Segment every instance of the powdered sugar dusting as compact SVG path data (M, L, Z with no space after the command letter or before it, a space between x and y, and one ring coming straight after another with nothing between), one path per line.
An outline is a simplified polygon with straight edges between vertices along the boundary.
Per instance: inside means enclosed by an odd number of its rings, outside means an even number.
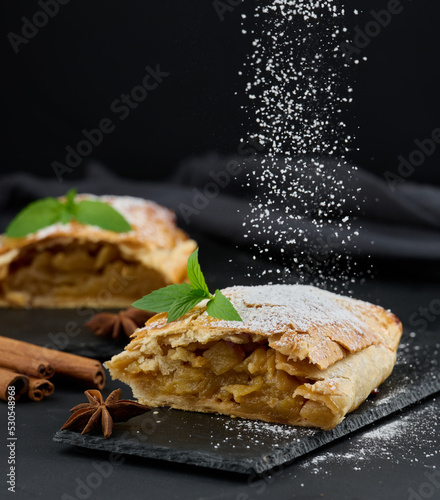
M215 324L223 328L238 328L269 335L272 333L281 332L293 327L304 332L313 326L333 324L336 329L342 330L349 329L362 332L365 328L357 317L341 304L352 304L359 301L305 285L263 285L259 286L242 287L238 286L225 289L223 293L228 296L244 322L218 320Z
M27 236L28 239L43 239L60 232L69 233L73 232L73 226L69 223L65 224L57 223L43 228Z
M167 246L174 237L175 227L175 217L173 212L153 202L138 198L127 196L114 196L110 195L98 196L90 194L78 194L76 200L95 200L107 203L117 210L129 223L132 227L132 231L125 233L113 233L120 239L135 236L138 240L142 240L162 246ZM35 240L40 240L54 235L61 236L68 236L74 233L78 234L79 229L78 224L67 223L67 224L56 223L41 229L38 231L27 236L28 239ZM96 226L88 225L83 229L90 233L90 231L102 233L102 228Z
M327 451L306 460L300 465L302 469L306 469L313 474L329 474L328 464L336 464L356 470L360 470L364 467L370 466L371 462L377 464L385 460L390 460L396 463L405 462L417 462L422 449L425 460L425 467L429 463L434 469L440 457L440 451L438 447L438 436L440 432L440 415L437 400L433 399L421 406L409 409L403 417L396 416L391 421L377 424L369 430L359 433L350 439L350 453L339 453L335 451Z
M306 436L312 436L316 434L316 429L298 427L287 425L282 425L258 421L236 418L230 420L225 420L223 424L226 431L231 433L231 437L227 436L222 439L222 443L213 443L214 449L218 449L223 444L229 445L233 448L240 448L244 446L250 450L251 445L246 443L252 438L252 446L265 445L268 439L273 443L274 449L285 444L287 438L292 442L296 440L299 442Z
M173 212L159 205L155 202L129 196L101 196L100 200L110 204L128 220L130 224L138 228L142 228L150 221L146 221L145 215L145 211L148 210L150 215L154 217L156 220L160 220L166 223L174 223L175 219Z

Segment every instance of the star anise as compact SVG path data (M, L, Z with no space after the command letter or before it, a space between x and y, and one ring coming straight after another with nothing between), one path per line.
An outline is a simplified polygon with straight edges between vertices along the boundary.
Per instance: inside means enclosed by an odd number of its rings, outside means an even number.
M155 313L150 312L131 307L118 313L110 313L102 312L97 314L89 321L84 325L94 331L97 335L104 336L110 336L114 339L118 339L125 335L126 337L130 337L137 328L144 326L145 322L155 314Z
M84 393L90 403L82 403L74 407L70 410L73 414L66 422L60 430L82 430L81 435L101 428L106 439L111 435L113 428L113 423L124 422L134 417L143 414L151 408L131 400L119 400L122 392L121 389L117 389L110 394L105 401L99 390L88 390Z

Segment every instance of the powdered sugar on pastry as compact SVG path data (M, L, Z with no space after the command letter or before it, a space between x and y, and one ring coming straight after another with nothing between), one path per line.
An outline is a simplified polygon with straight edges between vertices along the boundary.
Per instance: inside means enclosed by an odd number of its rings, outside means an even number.
M88 194L81 194L76 197L77 200L92 200L107 203L124 216L131 226L133 230L127 233L112 233L113 237L119 240L130 239L135 235L137 240L148 241L151 246L153 244L159 247L164 247L170 244L171 239L181 235L178 229L176 232L175 221L175 216L173 212L153 202L138 198L127 196L113 196L109 195L99 196ZM45 227L38 231L27 236L26 239L31 240L39 240L51 236L57 235L61 236L78 235L78 231L85 233L91 233L98 232L102 234L103 229L96 226L89 225L84 226L74 222L65 224L58 223Z
M323 370L345 356L347 352L356 352L369 346L384 343L390 347L395 345L400 325L394 316L380 307L347 297L343 297L314 287L301 285L264 285L253 287L233 287L223 290L224 294L229 297L244 322L218 320L211 317L205 312L196 319L197 324L228 330L240 329L241 331L270 337L269 345L291 359L301 360L307 359ZM389 329L394 323L397 328L390 328L397 333L389 336Z
M333 293L310 286L296 285L264 285L252 287L243 287L237 286L225 289L224 292L240 310L247 319L242 318L247 323L251 316L255 316L252 309L264 308L264 312L270 312L274 314L257 314L260 327L271 333L277 322L277 317L282 316L286 318L285 322L290 322L297 330L306 331L314 325L321 325L328 324L330 320L339 326L359 329L363 328L358 318L348 309L344 307L335 307L335 303L338 299L343 304L357 304L358 301L347 297L338 297ZM291 321L286 321L287 317Z
M145 212L147 211L149 216L164 223L173 224L175 223L175 217L173 212L161 206L154 202L138 198L127 196L100 196L99 200L110 204L128 220L130 224L143 231L148 229L151 226L145 216Z

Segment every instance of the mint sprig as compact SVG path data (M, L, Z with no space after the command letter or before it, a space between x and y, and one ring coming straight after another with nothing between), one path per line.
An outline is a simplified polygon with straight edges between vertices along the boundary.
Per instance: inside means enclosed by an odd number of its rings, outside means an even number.
M218 288L213 296L209 291L198 261L198 248L189 257L187 263L187 274L191 284L174 284L152 292L132 304L135 307L144 310L152 311L157 313L164 312L168 313L167 323L174 321L180 318L203 300L208 299L207 306L207 313L214 318L230 321L242 321L242 319L230 301Z
M83 224L97 226L103 229L116 232L126 232L131 230L131 226L124 217L109 204L95 200L82 200L76 203L75 198L77 193L76 189L71 189L65 194L66 202L61 202L58 198L49 197L35 201L30 204L18 213L8 226L6 230L6 236L11 237L24 237L41 229L56 223L66 224L72 220L75 220Z

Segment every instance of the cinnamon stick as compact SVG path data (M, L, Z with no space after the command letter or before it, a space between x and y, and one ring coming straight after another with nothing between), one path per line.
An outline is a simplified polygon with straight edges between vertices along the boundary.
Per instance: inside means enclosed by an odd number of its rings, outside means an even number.
M7 401L10 394L12 395L17 402L21 395L27 392L29 384L29 379L25 376L20 374L4 368L0 368L0 399ZM14 394L11 394L8 389L10 387L14 387Z
M54 371L51 365L46 362L31 358L26 359L25 357L9 352L2 352L0 359L0 367L4 367L19 373L38 378L50 378L54 375Z
M28 377L29 381L28 396L32 401L41 401L45 397L50 396L54 391L54 384L48 380L39 378L32 377Z
M55 373L80 382L87 386L102 389L105 384L105 373L101 363L96 360L39 346L18 340L0 336L0 351L4 353L11 353L26 358L37 360L40 362L47 363L52 367Z

